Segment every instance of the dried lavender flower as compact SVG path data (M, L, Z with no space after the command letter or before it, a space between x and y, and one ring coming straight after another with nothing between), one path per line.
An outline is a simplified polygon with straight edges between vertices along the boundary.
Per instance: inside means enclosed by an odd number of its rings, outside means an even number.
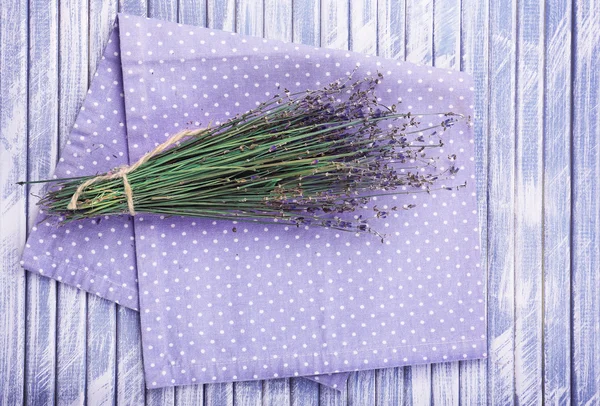
M438 170L436 164L439 159L428 152L443 146L442 134L465 116L449 112L426 115L441 117L438 125L420 129L419 114L399 113L398 105L386 106L378 102L375 91L383 76L379 74L356 80L351 76L333 82L323 88L293 94L288 90L221 124L194 131L191 136L170 148L153 156L127 175L135 212L266 222L302 226L319 226L354 232L369 232L379 235L362 216L343 216L366 206L373 196L399 193L397 189L404 186L412 194L446 187L439 183L459 171L455 164L444 170ZM56 184L40 202L49 214L59 216L66 221L128 212L128 197L121 178L99 180L86 187L79 196L76 211L66 208L80 185L94 177L53 180ZM376 217L384 218L390 214L374 206ZM458 158L453 155L447 158L453 162ZM401 209L409 209L412 205L404 205Z

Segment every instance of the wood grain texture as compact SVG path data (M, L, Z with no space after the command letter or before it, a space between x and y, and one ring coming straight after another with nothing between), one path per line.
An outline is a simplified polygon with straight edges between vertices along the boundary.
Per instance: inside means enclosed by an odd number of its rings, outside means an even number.
M293 26L292 40L295 42L307 45L319 46L321 42L320 20L321 16L321 2L318 0L308 0L304 1L293 1L293 8L292 12Z
M236 7L235 0L207 0L207 26L211 28L219 29L227 31L235 31L235 21Z
M27 174L28 180L48 178L52 175L56 163L58 146L58 1L33 2L29 8L29 73L28 89L29 95L28 106L28 161ZM56 281L31 273L27 273L26 333L25 398L28 403L51 405L55 403L56 355ZM35 224L38 211L35 199L28 198L28 230ZM40 195L42 187L32 185L27 190L29 195Z
M365 54L374 55L377 53L377 2L374 0L350 0L350 28L349 45L351 50Z
M405 404L403 385L404 379L404 367L399 367L397 368L393 368L381 369L376 371L375 389L376 395L376 404L382 406L386 406L401 405Z
M86 386L86 402L91 405L109 405L114 402L116 391L116 347L117 343L116 336L116 304L89 293L87 300L87 313ZM89 0L89 45L88 80L91 82L113 26L118 7L116 0Z
M328 0L321 0L321 46L336 49L349 49L349 5L346 1Z
M494 151L488 158L488 307L488 341L489 353L487 377L488 402L496 404L511 404L514 399L514 338L515 274L514 251L515 208L514 204L515 184L515 101L516 76L515 67L516 1L507 1L490 1L490 25L489 80L490 98L488 122L489 151Z
M474 95L474 128L476 171L476 183L478 203L478 212L480 227L480 240L482 268L486 276L485 287L487 293L488 257L488 211L487 207L488 199L487 187L488 169L488 127L489 107L489 5L488 0L461 0L461 70L468 72L473 76L475 90ZM474 360L459 362L460 382L459 396L460 404L487 404L487 360ZM488 315L491 309L487 306Z
M89 17L88 3L74 0L62 0L59 4L59 14L60 18L59 33L59 142L61 149L68 141L68 137L84 99L88 87ZM73 287L57 284L57 358L56 399L58 404L82 404L86 397L86 321L87 294Z
M543 89L544 37L544 2L524 0L518 2L516 80L516 117L515 208L515 338L515 397L520 404L542 404L542 309L537 304L542 302L543 271L542 251L543 157L542 153L543 141L543 107L544 93Z
M406 0L406 23L405 50L406 60L414 63L426 65L432 65L433 59L433 0ZM417 366L405 368L404 381L405 391L411 394L405 398L410 399L411 404L422 405L431 403L431 365L417 365Z
M570 95L572 91L571 84L572 61L571 40L572 3L568 0L547 3L545 13L545 33L544 37L545 57L544 79L545 85L544 120L544 269L544 372L544 400L550 404L565 404L571 400L571 366L572 359L571 336L571 185L571 104Z
M575 41L574 54L574 82L572 111L573 133L572 177L573 185L573 214L571 223L572 231L572 305L572 400L574 404L597 405L600 401L600 298L598 294L600 287L600 218L600 203L598 193L600 127L600 43L597 38L600 27L600 6L598 2L576 1L574 5L574 29L573 33Z
M27 2L22 0L3 3L0 28L0 65L2 72L0 79L0 209L1 216L0 225L0 326L0 378L3 383L0 387L0 404L19 404L24 400L25 332L25 275L19 264L20 254L26 238L27 206L26 190L14 183L27 177L27 119L28 99L27 95L28 31Z
M595 404L600 402L600 204L597 181L600 176L600 129L599 60L600 4L594 0L555 0L544 3L532 0L281 0L46 0L14 0L2 2L0 32L0 208L0 404L238 405L281 404L301 405L500 404ZM40 189L16 187L15 180L45 178L53 171L59 147L65 144L117 11L331 48L346 49L470 72L475 80L475 145L483 270L487 271L490 360L395 368L353 373L342 393L302 378L145 390L138 313L32 274L25 276L17 263L27 230L35 225L36 202L26 194Z
M448 0L434 3L433 26L433 47L432 62L434 66L451 70L460 70L461 18L461 7L460 0ZM437 405L457 405L459 401L459 362L434 364L431 367L432 402Z
M571 106L569 96L571 92L571 1L556 1L546 5L545 50L545 69L544 78L546 85L546 91L544 107L544 243L544 356L545 400L552 403L563 403L571 400L571 368L572 356L570 322L571 318L571 224L570 220L571 208L571 165L570 160Z
M434 7L433 0L406 0L406 41L405 45L406 49L406 59L411 62L419 64L431 65L433 56L433 11Z
M377 54L382 57L399 60L405 60L405 1L400 2L393 0L379 0L377 3Z
M115 400L117 405L144 405L146 402L146 392L143 371L141 341L141 328L140 324L139 313L117 305L116 326L117 354L116 383L117 383ZM147 16L148 13L146 0L120 0L119 5L119 12L140 16Z
M290 406L315 406L319 405L319 383L303 378L292 378L290 381Z
M118 306L117 319L117 369L116 374L117 388L116 401L117 405L144 405L146 396L143 372L141 340L141 330L139 313L123 307Z
M347 383L347 391L348 405L370 405L375 404L376 395L375 386L375 370L353 372L349 377Z

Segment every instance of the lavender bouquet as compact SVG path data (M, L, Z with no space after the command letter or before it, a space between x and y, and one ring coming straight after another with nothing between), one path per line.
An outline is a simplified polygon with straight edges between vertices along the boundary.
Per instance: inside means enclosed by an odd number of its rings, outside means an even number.
M451 112L427 114L400 113L396 105L386 106L379 103L375 91L383 76L379 74L356 80L351 76L333 82L323 88L293 94L286 90L253 109L217 125L178 133L133 164L102 175L54 180L57 184L40 202L50 215L61 216L64 221L108 215L149 213L301 225L315 225L348 231L377 233L362 216L342 216L367 205L371 197L385 194L418 193L445 188L454 188L441 183L459 170L452 163L441 170L437 164L440 158L428 152L443 146L442 134L456 122L468 118ZM439 116L439 124L421 129L417 117ZM373 205L378 218L389 214ZM390 210L409 209L407 204ZM448 156L449 161L455 161L457 156Z

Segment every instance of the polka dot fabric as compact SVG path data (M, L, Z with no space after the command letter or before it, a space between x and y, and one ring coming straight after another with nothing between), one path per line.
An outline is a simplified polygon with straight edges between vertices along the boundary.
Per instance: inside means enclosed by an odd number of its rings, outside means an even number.
M461 168L452 183L468 182L466 189L380 198L376 202L382 208L410 203L417 205L413 210L396 212L387 219L375 219L370 223L390 236L382 243L374 237L321 229L144 215L135 216L136 244L145 369L148 387L296 376L485 357L485 330L482 270L479 264L479 240L474 183L473 134L467 125L458 125L448 132L440 156L458 154ZM458 72L424 67L346 52L283 43L155 20L124 16L120 20L124 91L131 162L179 130L221 122L286 88L293 90L317 88L356 69L356 77L382 72L385 77L377 93L385 104L401 102L400 109L417 113L453 111L471 115L473 94L471 78ZM421 121L426 124L440 119L424 116Z
M146 383L149 388L198 383L315 375L312 379L333 386L342 385L347 375L334 372L485 357L483 274L479 264L472 130L464 125L449 130L441 156L457 153L461 168L452 183L468 182L466 189L411 196L400 195L377 199L380 208L412 203L416 208L370 222L389 236L383 244L372 236L356 235L329 230L142 215L135 217L135 228L130 216L103 218L60 226L42 213L24 251L23 264L27 269L59 280L135 309L140 308ZM450 111L472 114L472 80L464 74L361 55L260 39L161 21L120 15L118 28L113 33L55 174L59 177L95 174L135 160L179 130L220 122L287 88L294 90L318 88L357 69L356 76L382 72L385 77L377 92L385 104L401 102L400 108L415 113Z

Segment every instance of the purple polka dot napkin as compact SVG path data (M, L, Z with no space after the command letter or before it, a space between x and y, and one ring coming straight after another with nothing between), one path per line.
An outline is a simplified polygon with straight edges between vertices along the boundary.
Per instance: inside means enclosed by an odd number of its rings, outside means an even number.
M447 130L439 156L457 155L461 169L450 182L468 185L459 190L379 197L376 204L383 209L410 203L415 208L370 221L373 226L389 236L382 242L375 237L325 229L148 215L106 217L59 226L56 219L43 217L32 232L23 255L23 267L140 311L146 386L152 387L313 375L313 379L335 387L344 383L348 371L485 357L485 314L476 204L472 129L464 123ZM418 114L451 111L472 114L472 79L462 73L344 52L293 44L121 14L55 173L58 178L99 173L133 162L180 130L219 123L275 95L284 87L293 90L316 89L353 71L359 77L380 72L385 76L376 93L384 104L400 103L400 109ZM423 116L420 120L424 127L438 118Z

